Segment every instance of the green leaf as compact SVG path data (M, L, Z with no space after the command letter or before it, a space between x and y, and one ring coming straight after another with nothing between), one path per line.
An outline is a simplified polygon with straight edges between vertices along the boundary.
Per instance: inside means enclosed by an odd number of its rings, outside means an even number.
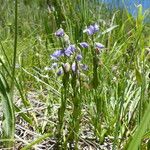
M3 111L4 118L3 123L3 136L8 139L14 139L15 125L15 118L13 104L12 98L10 93L10 89L5 77L4 76L0 71L0 95L2 99L1 99ZM9 143L7 143L7 145L12 145Z
M137 68L135 71L137 83L140 85L142 84L142 76L140 72L139 72Z
M138 147L142 139L144 134L148 127L150 120L150 112L149 114L150 110L150 102L145 112L141 122L139 126L135 132L135 133L131 142L129 145L127 150L138 150Z
M114 25L104 31L98 35L96 39L100 37L100 36L110 32L116 28L118 27L118 25Z
M112 26L103 32L102 31L102 35L107 33L113 30L118 27L118 25L114 25Z
M35 145L39 143L52 135L51 133L46 133L48 134L43 134L45 135L41 136L34 141L29 144L20 150L29 150L30 149Z

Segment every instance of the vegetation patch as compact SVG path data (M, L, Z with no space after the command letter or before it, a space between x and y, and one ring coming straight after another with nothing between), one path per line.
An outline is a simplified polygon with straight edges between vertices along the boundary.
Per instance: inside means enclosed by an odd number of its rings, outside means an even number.
M34 149L38 150L59 149L81 149L124 150L138 150L136 149L146 150L150 149L150 79L150 27L149 22L145 21L149 13L148 9L145 14L142 9L142 4L137 6L138 15L135 19L128 11L120 8L112 9L108 5L95 0L19 0L1 0L0 11L1 9L0 24L0 149L14 149L23 150Z

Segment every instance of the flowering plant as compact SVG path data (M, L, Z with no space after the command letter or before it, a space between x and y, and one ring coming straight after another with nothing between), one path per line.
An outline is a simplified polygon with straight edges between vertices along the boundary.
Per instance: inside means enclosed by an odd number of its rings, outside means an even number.
M54 69L58 77L62 77L61 98L61 105L58 111L58 118L59 122L58 131L58 140L61 141L62 137L61 138L62 133L61 133L63 126L64 118L64 114L66 110L67 100L70 96L69 96L71 93L73 108L72 117L73 119L71 123L71 128L74 129L70 131L70 134L68 138L73 142L74 136L76 136L75 133L78 133L80 123L79 118L81 118L81 103L82 103L81 99L82 95L80 93L82 90L82 83L85 81L89 81L89 77L85 75L85 71L89 70L90 68L85 64L81 62L85 59L85 56L83 56L83 50L89 51L87 50L91 48L92 59L93 63L92 69L93 67L92 87L96 90L98 85L98 77L97 73L98 67L98 62L99 60L98 55L104 47L104 45L98 42L95 42L93 36L99 31L99 27L96 23L92 25L91 25L84 30L83 33L87 33L88 37L89 35L90 42L81 42L76 45L74 44L70 44L69 36L67 35L66 34L62 28L58 29L55 33L55 36L60 40L61 48L61 49L55 51L50 55L51 61L53 61L52 65L51 66L49 70ZM72 91L72 93L69 92ZM77 143L78 139L76 142Z

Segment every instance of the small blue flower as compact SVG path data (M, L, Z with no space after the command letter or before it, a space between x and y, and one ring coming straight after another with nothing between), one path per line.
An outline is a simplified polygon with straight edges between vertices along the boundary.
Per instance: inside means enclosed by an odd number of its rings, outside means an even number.
M76 49L75 45L69 45L67 49L73 52L76 50Z
M79 43L82 48L88 48L89 47L88 43L84 42L80 42L82 43Z
M76 50L75 45L69 45L65 50L65 55L69 57L70 56L72 55L75 50Z
M56 60L61 56L63 56L63 50L57 50L51 55L50 55L52 60Z
M89 35L93 35L94 33L94 28L91 24L88 28L83 31L85 34L85 32Z
M99 30L99 26L95 23L96 24L91 25L84 30L83 32L85 33L85 32L89 35L93 35L95 33Z
M63 74L63 70L64 69L60 68L57 73L57 76L59 76Z
M76 57L77 62L78 61L81 61L82 59L82 55L80 54L79 53Z
M84 64L81 64L81 67L83 71L87 71L88 70L88 66Z
M95 47L99 49L105 48L104 47L104 45L100 43L95 43Z
M63 29L61 28L59 29L55 32L55 35L58 37L63 37L64 35L65 34Z
M74 53L72 51L67 48L64 52L67 57L68 55L68 57L72 55Z

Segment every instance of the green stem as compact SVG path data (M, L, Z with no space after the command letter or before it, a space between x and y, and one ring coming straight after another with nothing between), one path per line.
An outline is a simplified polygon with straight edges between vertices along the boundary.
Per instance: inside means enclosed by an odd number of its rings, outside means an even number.
M91 53L93 58L92 62L93 60L93 82L92 80L93 88L96 89L97 89L99 80L98 79L98 75L97 71L98 67L98 59L96 51L94 45L94 36L92 36L92 42Z
M61 91L61 105L58 111L58 118L59 122L58 127L58 136L57 134L58 139L58 143L61 144L62 144L62 130L64 123L64 118L67 102L68 87L69 74L68 71L66 74L65 72L62 80L63 84Z
M14 85L15 81L14 83L15 79L15 72L16 68L15 70L16 62L17 48L17 39L18 35L17 37L18 31L17 27L18 29L18 18L17 20L18 16L18 0L15 0L15 30L14 45L13 59L13 63L12 68L13 66L12 71L12 83L11 84L12 96L13 98Z

